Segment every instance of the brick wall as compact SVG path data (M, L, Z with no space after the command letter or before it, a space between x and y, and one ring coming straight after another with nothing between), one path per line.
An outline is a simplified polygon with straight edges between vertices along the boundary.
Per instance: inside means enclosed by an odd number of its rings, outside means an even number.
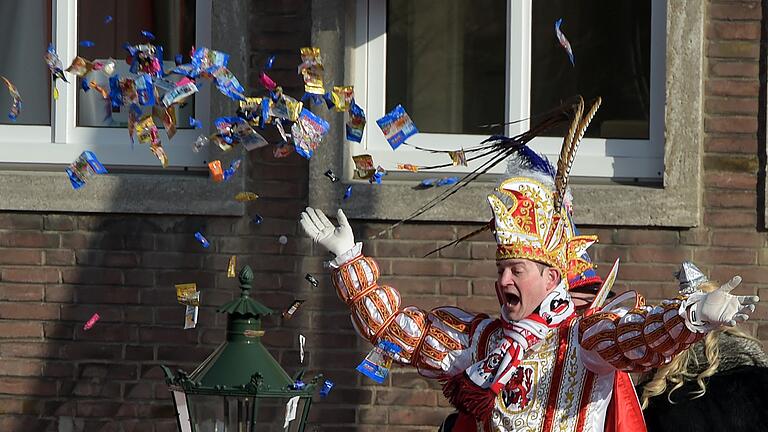
M282 309L295 298L309 299L293 320L268 322L265 342L290 374L298 369L297 333L307 336L307 372L321 371L338 383L328 400L316 402L310 419L323 431L398 431L433 430L450 410L435 384L404 368L396 368L384 385L373 385L353 370L370 348L355 336L347 314L333 292L322 264L324 257L298 230L294 219L307 202L307 162L296 156L275 160L268 150L249 154L254 173L250 189L262 196L247 209L264 217L262 225L253 225L248 218L57 214L0 212L0 431L173 431L173 407L158 364L190 370L223 341L225 321L214 309L234 296L237 282L224 276L229 255L237 254L239 264L250 264L257 273L253 294L270 307ZM737 273L745 277L741 293L756 292L768 300L768 256L762 222L762 194L757 178L758 154L766 147L758 117L765 120L761 64L761 2L710 1L707 29L707 62L705 111L704 224L691 230L582 227L582 232L599 234L601 241L592 254L603 273L617 256L623 260L618 289L633 287L654 300L675 293L671 273L682 259L693 259L720 281ZM401 290L405 303L422 306L455 305L474 311L494 313L498 308L493 292L493 242L469 241L429 259L420 258L427 251L471 231L476 225L407 224L385 238L365 243L365 253L378 258L385 281ZM292 95L302 94L295 73L298 47L310 44L309 0L258 2L248 18L252 29L249 86L256 89L255 73L270 53L279 54L272 76ZM203 289L203 302L197 330L182 330L184 309L175 302L173 283L194 281ZM747 328L768 341L768 305L761 305ZM382 230L384 224L352 221L359 240ZM307 271L318 275L322 286L313 290L302 278ZM103 319L86 333L81 325L96 311ZM203 250L192 235L202 229L212 245ZM286 234L290 241L283 247L276 238Z

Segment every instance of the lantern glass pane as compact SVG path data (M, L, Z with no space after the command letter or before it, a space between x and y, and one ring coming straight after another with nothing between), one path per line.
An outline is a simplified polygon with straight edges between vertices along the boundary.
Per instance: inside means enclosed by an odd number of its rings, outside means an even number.
M210 396L189 394L188 398L190 410L190 417L194 432L229 432L225 427L224 402L223 398L218 396Z
M192 432L190 421L190 416L185 393L178 391L172 391L173 396L179 422L181 432Z

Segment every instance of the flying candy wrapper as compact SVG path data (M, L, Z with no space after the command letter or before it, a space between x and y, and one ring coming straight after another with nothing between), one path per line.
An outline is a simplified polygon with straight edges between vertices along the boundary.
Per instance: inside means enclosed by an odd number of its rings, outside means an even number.
M15 121L19 115L22 103L21 97L15 85L9 80L5 76L0 75L0 79L2 79L9 91L10 95L13 100L9 111L8 118L13 121Z
M304 300L294 300L290 306L282 313L282 317L287 320L292 318L292 317L303 303L306 301Z
M262 71L260 74L259 78L260 82L267 90L274 91L276 90L277 86L276 82L271 78L264 72Z
M462 150L454 151L450 151L448 152L453 164L453 166L467 166L466 154L465 153L462 148Z
M199 135L193 144L193 149L192 147L193 152L197 153L209 143L209 139L207 136L203 135Z
M563 20L562 17L555 22L555 28L556 36L560 44L565 50L573 66L575 66L574 57L573 51L570 43L566 37L562 32L560 28Z
M368 179L369 183L381 184L383 176L387 174L386 170L382 167L379 164L375 170L372 176Z
M314 151L328 132L330 126L325 120L317 116L307 109L302 109L301 113L297 122L291 127L294 143L295 151L306 159L310 159Z
M263 217L257 214L255 214L251 219L254 224L259 225L263 222Z
M192 66L198 69L207 71L212 70L218 67L227 66L229 57L228 54L218 51L209 49L205 47L200 47L195 50L192 56L191 62Z
M344 112L349 111L353 102L354 93L353 86L334 86L326 95L326 99L329 109L333 107L336 112Z
M302 390L306 387L306 383L299 379L297 379L290 387L294 390ZM301 356L302 362L303 364L303 349L301 352Z
M95 154L89 151L85 151L65 170L69 178L74 189L79 189L94 175L107 174L107 171L104 167L98 160Z
M292 121L297 121L302 113L303 109L303 103L294 99L288 95L284 95L275 101L271 99L268 100L268 114L269 116Z
M352 185L349 185L345 190L344 194L342 199L345 200L351 197L352 193Z
M145 30L142 30L140 34L150 40L154 40L155 39L155 35L149 31Z
M445 177L440 179L432 178L423 180L420 184L415 187L415 189L427 189L433 187L438 187L450 185L457 183L460 179L457 177Z
M201 244L204 248L208 248L210 245L206 238L204 237L202 233L198 231L194 235L195 237Z
M84 324L83 329L85 331L90 330L100 318L100 316L98 313L94 313L90 319Z
M236 172L240 166L242 159L238 158L231 161L230 166L230 167L224 170L223 173L223 181L226 181L232 177Z
M294 396L287 402L286 407L286 413L284 421L283 429L287 429L290 424L296 417L296 413L299 400L301 396Z
M72 62L70 66L65 71L75 75L79 77L84 77L94 69L94 64L91 62L81 57L77 56Z
M300 354L300 363L303 364L304 356L304 348L306 339L304 335L300 334L299 335L298 340L299 338Z
M355 176L360 179L366 180L371 178L376 171L373 161L372 156L367 154L354 156L352 158L355 165Z
M232 72L225 67L221 66L212 71L211 76L212 74L218 90L223 94L233 100L240 101L245 99L244 95L245 91L244 87L241 85Z
M309 283L313 285L313 287L318 287L319 283L317 279L312 275L308 273L305 276L305 278Z
M366 122L365 114L362 108L356 104L353 99L349 111L349 120L346 124L346 136L347 140L355 142L361 142Z
M61 78L64 82L68 82L63 72L63 65L56 52L54 45L50 43L45 54L44 58L51 74L53 79L53 96L54 100L58 100L59 94L56 84L56 80Z
M190 116L189 119L189 123L190 127L192 127L196 129L201 129L203 126L201 121L194 118L195 117Z
M232 278L236 277L236 256L234 255L232 256L231 256L228 263L227 272L227 276L228 278Z
M324 382L322 387L319 392L319 393L322 399L328 396L331 390L335 385L331 380L326 379Z
M88 48L95 46L95 42L89 40L79 41L79 46L83 47Z
M196 283L186 283L182 284L176 284L175 286L177 298L177 302L183 305L199 306L199 301L200 299L199 292L197 289Z
M168 92L163 96L162 101L163 105L167 107L175 103L179 103L199 90L195 83L189 79L183 84L176 87L172 90ZM179 81L180 83L183 81Z
M272 69L275 59L275 55L271 55L267 60L264 67L264 70L268 70Z
M384 340L372 349L363 361L357 368L358 371L382 385L387 376L394 356L401 351L400 347L388 341Z
M397 105L393 110L380 119L376 121L386 138L391 147L395 150L410 137L418 133L418 130L404 109L401 105Z
M112 22L113 21L113 17L111 15L107 15L104 20L104 24L108 24Z
M419 170L418 166L411 164L397 164L397 169L406 170L414 173L419 171Z
M322 95L325 93L323 82L323 75L324 69L320 55L320 48L314 47L303 47L300 51L302 62L298 67L298 73L303 77L305 84L305 91L307 94Z
M323 174L327 177L334 183L339 181L339 178L334 174L332 170L330 170L330 169Z
M213 181L217 183L224 181L224 176L220 160L215 160L208 163L209 170L210 176Z
M252 192L238 192L234 197L235 200L239 202L243 202L252 201L258 199L258 195Z
M184 326L184 329L191 329L195 328L197 323L198 318L199 306L186 306Z

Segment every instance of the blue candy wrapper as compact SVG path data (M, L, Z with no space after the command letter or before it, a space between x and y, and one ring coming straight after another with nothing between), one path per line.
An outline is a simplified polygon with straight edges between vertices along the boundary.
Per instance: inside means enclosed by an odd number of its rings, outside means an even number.
M400 347L388 341L381 341L377 346L372 349L363 361L357 368L358 371L382 385L388 374L392 361L392 356L400 352Z
M410 137L418 133L418 130L404 109L401 105L397 105L393 110L380 119L376 121L384 134L391 147L395 150Z
M204 248L208 248L210 245L208 241L203 235L202 233L198 231L194 235L195 237L198 241Z
M320 393L321 398L323 398L327 397L331 390L335 385L331 380L325 380L321 389L320 390L319 395Z
M328 132L330 126L327 121L317 116L307 109L302 109L297 122L292 127L292 135L296 152L307 159L310 159L314 151Z
M139 104L143 106L155 106L154 86L152 78L147 74L142 73L134 80L137 93L138 97Z
M74 189L78 189L85 185L85 184L90 177L94 175L107 174L107 171L97 158L95 154L89 151L85 151L65 170L69 178Z
M349 120L346 125L346 136L347 140L355 142L361 142L366 122L365 114L362 108L358 105L353 100L349 112Z

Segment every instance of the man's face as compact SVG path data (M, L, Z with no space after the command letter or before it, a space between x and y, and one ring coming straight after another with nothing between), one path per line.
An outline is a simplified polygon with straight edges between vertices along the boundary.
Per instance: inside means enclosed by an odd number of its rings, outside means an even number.
M531 314L541 303L544 299L557 285L560 279L558 269L538 265L532 261L524 259L510 259L497 262L498 278L496 284L496 290L502 307L502 312L508 320L515 321L521 320Z

